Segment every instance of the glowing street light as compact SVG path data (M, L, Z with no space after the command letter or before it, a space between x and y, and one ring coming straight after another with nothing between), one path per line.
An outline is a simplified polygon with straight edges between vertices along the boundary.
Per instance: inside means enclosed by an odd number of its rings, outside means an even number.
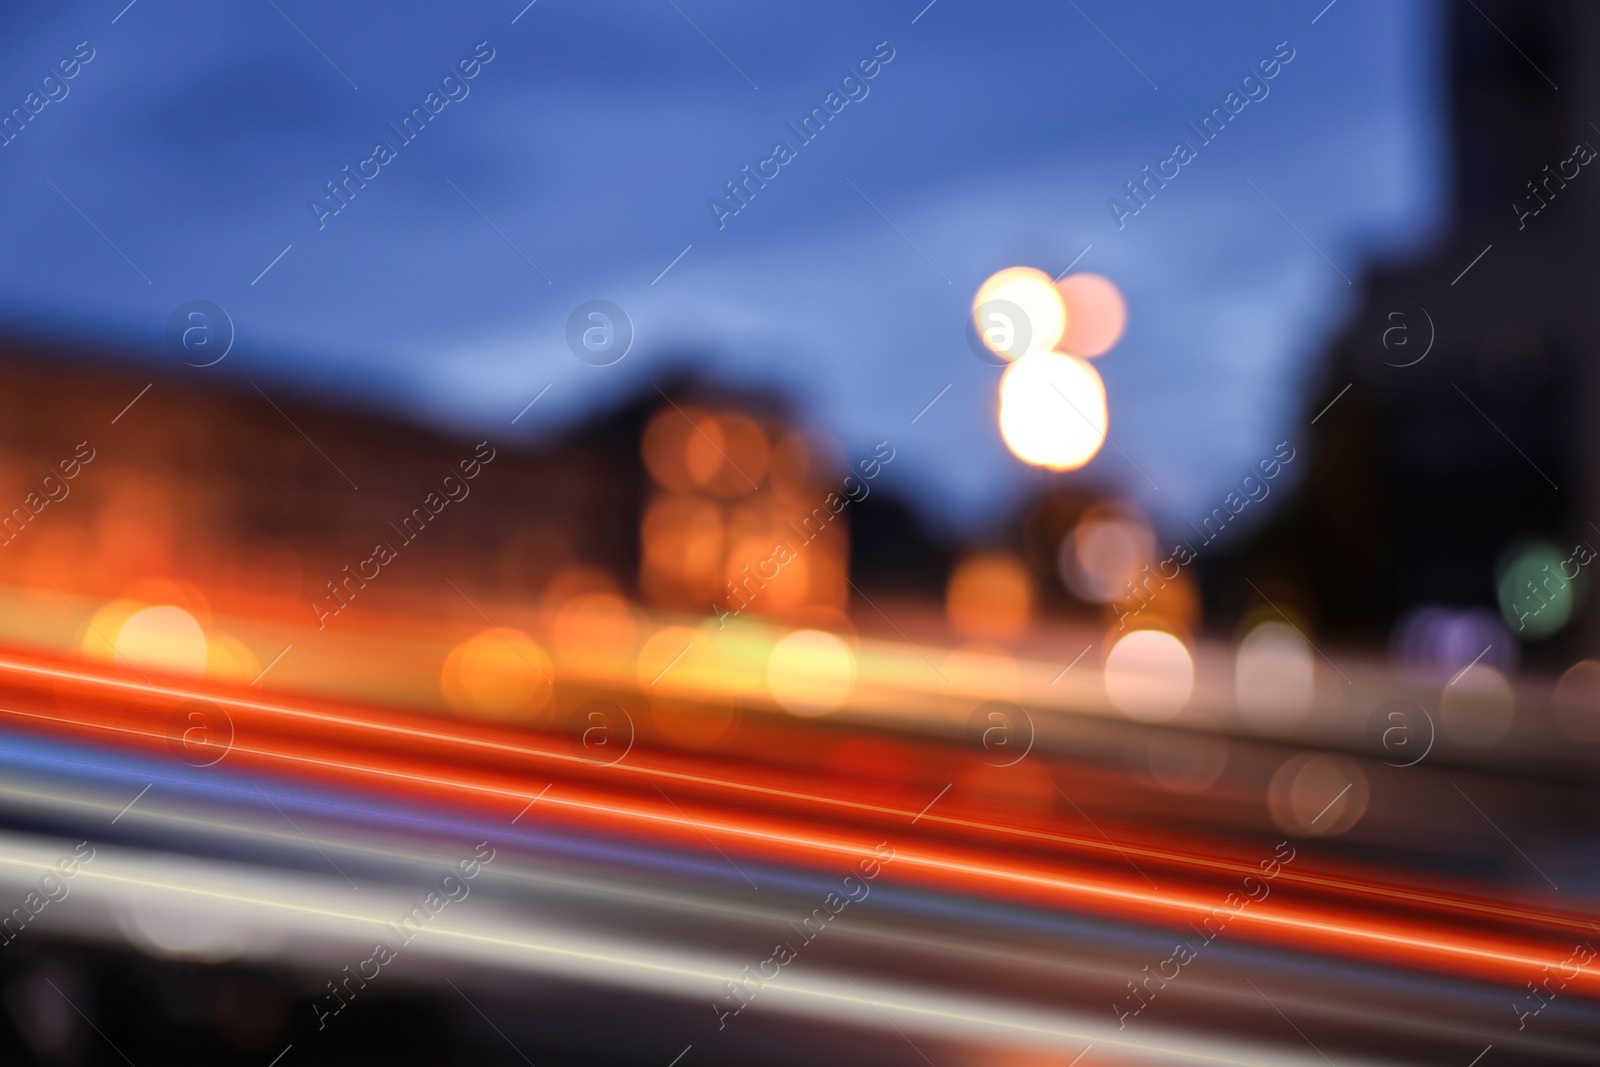
M1088 463L1106 442L1109 419L1104 385L1097 371L1083 357L1101 356L1119 340L1126 324L1126 305L1115 284L1096 274L1075 274L1056 282L1043 272L1029 267L1009 267L985 279L974 297L972 316L978 334L986 348L1011 362L1000 383L999 426L1007 447L1024 462L1058 471L1078 469Z
M1099 374L1085 360L1055 352L1026 355L1008 367L1001 380L999 421L1002 436L1012 452L1027 463L1059 471L1078 469L1090 461L1104 443L1108 426L1106 394Z
M1012 267L998 272L984 281L974 298L972 312L974 325L985 346L997 355L1012 361L1029 354L1049 352L1060 340L1067 326L1067 310L1061 295L1049 275L1032 268Z

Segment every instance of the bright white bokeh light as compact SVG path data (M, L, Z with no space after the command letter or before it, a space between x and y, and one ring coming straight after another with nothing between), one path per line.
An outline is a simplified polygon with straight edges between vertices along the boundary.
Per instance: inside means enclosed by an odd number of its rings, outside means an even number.
M853 690L856 677L855 655L845 642L833 634L817 630L802 630L787 635L773 647L767 666L768 687L775 701L786 710L796 715L813 716L828 713L843 704Z
M1077 469L1090 461L1104 442L1109 425L1105 389L1098 373L1087 361L1058 353L1049 352L1024 356L1007 368L1001 382L999 423L1002 436L1012 452L1025 462L1059 471Z
M1011 361L1029 354L1049 352L1062 337L1067 325L1067 313L1061 295L1049 275L1033 268L1011 267L992 275L979 288L973 302L973 323L986 348Z
M1113 646L1106 659L1104 678L1107 695L1115 706L1130 717L1146 723L1169 720L1189 701L1194 685L1194 664L1188 649L1175 635L1159 630L1137 630L1126 635Z
M1278 622L1265 622L1252 629L1239 644L1235 661L1235 683L1238 710L1247 719L1265 726L1284 726L1296 724L1311 710L1314 693L1314 664L1311 650L1302 636L1291 626Z
M192 614L174 605L160 605L142 609L129 616L117 633L115 644L118 661L141 670L194 677L204 677L207 661L207 645L204 631Z
M214 964L280 947L283 936L264 924L243 905L222 901L177 901L146 891L112 907L114 920L128 940L149 955L159 959L188 960Z

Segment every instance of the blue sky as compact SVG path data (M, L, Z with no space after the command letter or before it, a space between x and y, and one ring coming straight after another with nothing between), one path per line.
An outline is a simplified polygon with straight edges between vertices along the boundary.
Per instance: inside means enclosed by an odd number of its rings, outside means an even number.
M853 453L892 440L898 487L940 521L977 528L1046 475L1023 468L1002 445L993 418L998 371L973 357L963 330L972 293L989 272L1018 262L1057 272L1089 246L1078 267L1110 275L1128 295L1131 323L1122 344L1098 361L1110 395L1112 448L1074 478L1123 488L1173 524L1206 508L1279 439L1298 439L1303 387L1367 264L1423 245L1449 206L1442 164L1437 8L1417 0L1173 3L812 3L782 7L715 0L539 1L322 5L305 0L99 0L0 15L0 108L15 108L80 40L95 56L0 154L0 315L16 330L113 342L131 360L172 362L162 343L169 314L187 299L214 300L234 318L238 343L215 374L312 391L501 440L527 400L552 387L516 428L548 433L686 370L781 391ZM1120 231L1106 201L1156 161L1282 40L1296 55L1214 143ZM627 309L637 336L629 356L609 368L579 362L564 343L568 314L597 297ZM895 55L810 145L785 129L885 40ZM389 130L483 40L495 55L410 145ZM797 155L720 231L706 202L783 137ZM397 155L321 230L307 203L384 138ZM948 384L951 389L913 426L910 420Z

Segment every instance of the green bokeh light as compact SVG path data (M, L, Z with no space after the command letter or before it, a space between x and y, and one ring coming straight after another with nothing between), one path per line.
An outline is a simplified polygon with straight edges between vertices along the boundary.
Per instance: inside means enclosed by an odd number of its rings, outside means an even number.
M1576 607L1583 577L1578 559L1545 541L1528 541L1513 545L1501 558L1497 588L1498 601L1502 615L1515 634L1526 639L1538 639L1554 635L1571 619Z

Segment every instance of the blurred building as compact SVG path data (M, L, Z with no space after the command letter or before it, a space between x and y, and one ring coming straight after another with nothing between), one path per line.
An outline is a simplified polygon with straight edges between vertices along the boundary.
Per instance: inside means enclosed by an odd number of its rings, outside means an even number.
M1210 569L1210 601L1223 615L1237 618L1254 605L1245 577L1309 615L1322 630L1371 644L1425 606L1491 611L1530 650L1581 644L1593 628L1599 591L1586 571L1572 582L1572 623L1550 628L1561 611L1536 607L1558 596L1562 582L1537 564L1565 561L1580 540L1600 547L1600 421L1594 418L1600 309L1593 300L1600 260L1591 238L1600 217L1600 172L1588 164L1600 142L1600 86L1592 59L1600 42L1600 7L1580 0L1444 4L1448 122L1448 225L1436 245L1416 261L1376 269L1359 283L1359 305L1309 384L1302 421L1290 435L1306 456L1297 493L1262 532ZM1542 642L1512 621L1521 610L1549 632Z
M542 442L529 443L527 426L488 426L469 440L381 414L203 372L157 373L130 360L18 340L0 345L0 582L113 598L150 579L193 583L216 609L308 621L353 600L414 612L452 593L447 581L509 600L533 600L561 576L578 573L658 606L707 613L724 606L737 583L751 612L780 616L812 606L844 607L850 516L813 517L840 474L836 447L792 430L781 407L769 398L727 393L680 381L614 412ZM814 536L774 577L751 579L783 538L800 547L797 530Z
M861 495L859 478L846 483L837 447L822 437L792 429L768 401L724 396L719 400L664 404L645 427L640 449L653 485L640 527L639 590L654 605L698 613L800 617L817 610L841 612L848 602L850 498Z

